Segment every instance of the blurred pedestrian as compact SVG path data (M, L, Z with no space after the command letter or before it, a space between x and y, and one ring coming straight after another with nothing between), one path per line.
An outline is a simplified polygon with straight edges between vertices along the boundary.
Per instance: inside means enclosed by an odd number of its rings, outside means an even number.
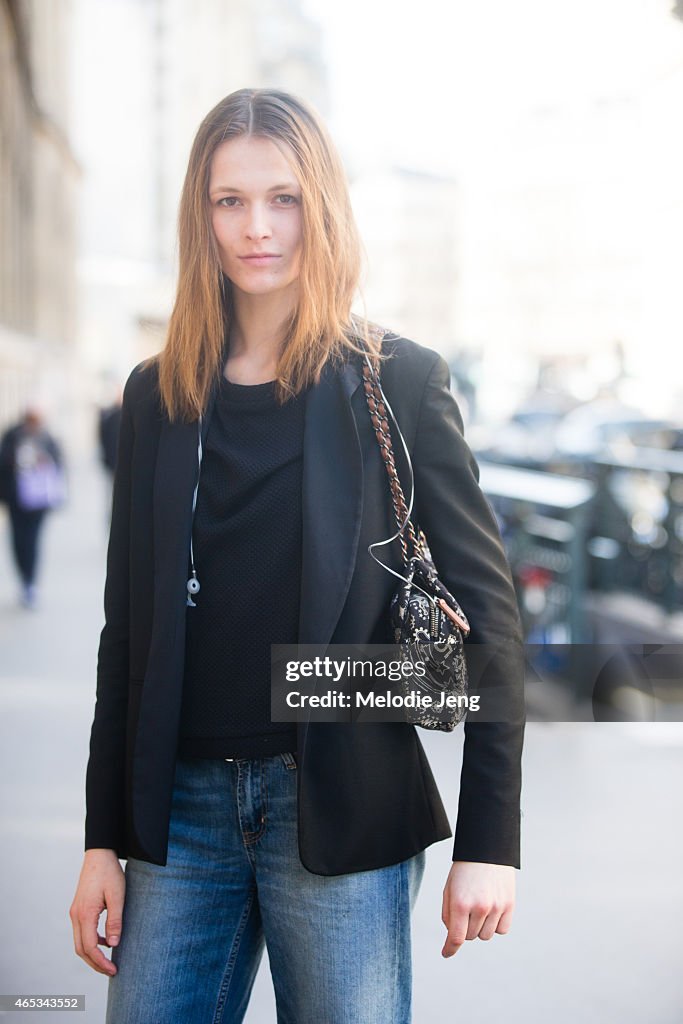
M111 405L100 409L98 421L98 437L100 460L107 474L107 518L110 519L114 471L115 471L118 446L118 441L121 418L122 389L119 388L116 401Z
M119 431L121 419L121 411L122 391L120 391L116 402L109 406L100 409L99 414L98 437L99 441L101 462L112 476L115 470Z
M30 404L19 421L8 428L0 441L0 497L8 506L13 557L21 583L20 603L26 608L35 608L37 601L36 580L37 576L41 530L48 512L62 504L66 496L66 484L63 455L59 445L46 428L43 410L37 404Z

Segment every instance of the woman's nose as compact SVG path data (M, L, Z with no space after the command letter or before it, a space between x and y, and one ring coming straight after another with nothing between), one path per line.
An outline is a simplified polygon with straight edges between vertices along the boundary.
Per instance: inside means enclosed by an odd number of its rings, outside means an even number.
M250 210L247 226L247 234L249 238L260 237L270 235L271 230L267 211L258 204L253 204Z

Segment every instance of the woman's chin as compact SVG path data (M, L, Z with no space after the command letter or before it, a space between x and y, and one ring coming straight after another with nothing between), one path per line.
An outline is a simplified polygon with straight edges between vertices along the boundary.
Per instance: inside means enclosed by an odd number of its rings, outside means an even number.
M264 296L284 292L293 285L296 281L284 281L272 278L269 280L242 280L234 284L235 290L251 296Z

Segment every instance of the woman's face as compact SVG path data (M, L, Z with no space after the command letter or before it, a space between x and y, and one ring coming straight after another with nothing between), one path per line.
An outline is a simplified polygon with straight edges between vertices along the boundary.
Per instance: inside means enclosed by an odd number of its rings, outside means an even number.
M302 224L301 191L291 166L277 145L268 138L242 136L222 142L214 152L210 168L209 197L213 229L217 240L223 270L235 288L252 295L265 294L284 289L298 280L302 247ZM269 254L265 259L254 258L257 253Z

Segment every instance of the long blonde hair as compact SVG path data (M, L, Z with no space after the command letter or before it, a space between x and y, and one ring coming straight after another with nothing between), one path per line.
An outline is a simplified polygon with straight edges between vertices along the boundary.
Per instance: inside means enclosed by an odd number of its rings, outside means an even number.
M340 364L352 352L362 354L359 338L371 353L382 358L381 345L382 328L350 312L361 271L361 243L353 213L343 164L323 122L312 107L288 92L265 89L240 89L221 100L204 118L194 139L180 201L178 220L179 273L176 296L163 350L146 362L158 361L160 397L169 419L195 420L204 410L213 381L223 373L222 358L232 316L231 285L223 273L212 225L208 193L211 162L215 150L224 140L242 136L265 136L288 150L302 193L303 236L298 307L290 318L277 367L275 393L280 403L312 383L316 383L328 359Z

